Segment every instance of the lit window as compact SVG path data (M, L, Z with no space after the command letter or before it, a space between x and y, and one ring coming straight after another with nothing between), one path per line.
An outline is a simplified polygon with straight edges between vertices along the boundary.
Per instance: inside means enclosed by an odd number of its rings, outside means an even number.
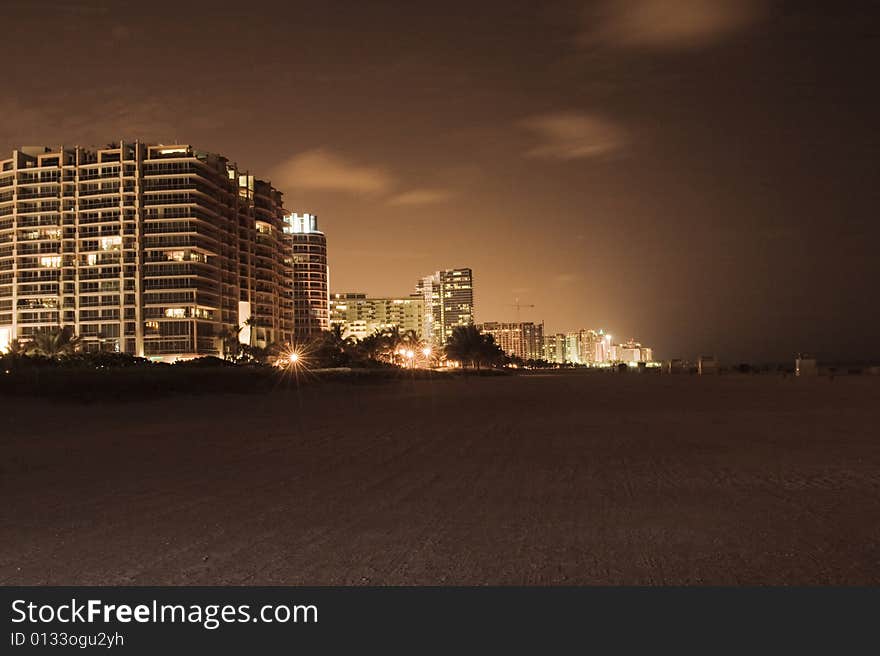
M122 240L121 236L113 236L109 237L101 238L101 249L105 251L110 250L118 250L121 246Z
M41 266L45 267L58 268L61 266L61 256L45 256L40 259Z
M165 311L165 316L169 318L186 318L186 308L167 308Z

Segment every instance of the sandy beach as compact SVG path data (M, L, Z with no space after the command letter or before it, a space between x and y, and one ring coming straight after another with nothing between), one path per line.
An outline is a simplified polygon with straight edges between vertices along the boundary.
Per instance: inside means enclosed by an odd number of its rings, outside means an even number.
M488 378L317 384L265 394L189 396L105 404L60 403L29 399L0 399L2 434L0 438L0 579L1 584L285 584L399 585L403 584L648 585L880 584L880 378L864 376L802 379L772 375L682 376L562 372Z

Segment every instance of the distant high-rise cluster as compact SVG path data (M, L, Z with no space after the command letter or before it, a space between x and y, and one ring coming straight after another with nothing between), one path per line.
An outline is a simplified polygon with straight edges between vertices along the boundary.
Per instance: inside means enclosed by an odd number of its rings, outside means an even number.
M311 215L285 217L281 193L268 182L250 175L221 155L200 151L188 145L165 145L123 141L95 150L80 148L22 148L0 163L0 350L16 339L28 341L37 330L68 327L81 337L87 351L110 350L164 360L222 354L230 333L247 345L263 347L292 340L295 334L328 326L326 295L326 243Z
M601 330L582 330L545 336L544 341L544 359L550 362L596 366L614 363L653 362L653 350L631 339L624 343L614 343L611 335Z
M415 292L407 296L387 297L370 297L362 293L336 293L331 295L330 306L330 323L342 326L343 335L362 338L376 331L397 327L401 331L412 331L428 343L437 346L445 345L455 326L474 324L473 274L470 268L439 270L418 280Z
M491 335L496 343L509 355L525 360L544 360L551 363L596 366L603 366L615 363L629 363L650 362L654 359L652 349L632 340L622 343L614 343L611 335L602 330L583 330L545 335L543 323L525 322L485 322L479 326L481 331Z

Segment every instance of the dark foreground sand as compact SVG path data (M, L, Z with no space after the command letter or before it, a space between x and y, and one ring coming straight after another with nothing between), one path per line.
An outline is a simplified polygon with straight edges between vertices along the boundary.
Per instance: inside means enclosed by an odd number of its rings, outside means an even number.
M484 379L312 385L300 392L167 399L103 406L0 399L0 584L879 584L880 575L880 379L865 377L808 380L765 376L700 377L569 373Z

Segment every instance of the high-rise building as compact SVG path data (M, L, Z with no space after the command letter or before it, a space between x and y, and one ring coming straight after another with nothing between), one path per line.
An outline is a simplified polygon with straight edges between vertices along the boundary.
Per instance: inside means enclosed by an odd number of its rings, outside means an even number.
M561 364L566 362L566 337L564 333L551 334L544 337L544 345L543 358L548 362Z
M343 325L343 336L362 339L378 330L382 330L396 326L401 332L414 331L418 336L423 337L425 316L423 296L370 298L362 293L335 293L330 295L330 325Z
M290 262L292 289L294 337L298 340L305 340L329 328L329 272L327 254L326 237L318 228L317 215L293 213L284 217L284 236L290 248Z
M474 324L473 274L470 268L440 270L420 279L417 284L416 293L424 298L425 310L424 337L438 346L445 344L455 326Z
M565 334L565 346L564 350L565 354L565 361L574 364L582 364L580 348L580 334L579 330L574 332L569 332Z
M625 343L616 345L615 360L617 361L630 363L633 362L653 362L653 351L650 347L646 347L632 338Z
M531 322L502 323L498 322L487 322L478 326L481 332L492 335L496 344L508 354L526 360L535 360L543 358L544 345L543 324L536 324Z
M631 340L628 343L617 345L617 358L622 362L638 362L641 358L641 345Z
M223 354L223 335L240 328L239 340L261 346L290 339L293 318L282 229L282 195L268 183L243 172L221 155L200 151L188 145L160 145L122 141L93 151L81 148L22 148L0 163L0 338L28 340L37 329L69 327L83 339L86 351L110 350L163 359Z

